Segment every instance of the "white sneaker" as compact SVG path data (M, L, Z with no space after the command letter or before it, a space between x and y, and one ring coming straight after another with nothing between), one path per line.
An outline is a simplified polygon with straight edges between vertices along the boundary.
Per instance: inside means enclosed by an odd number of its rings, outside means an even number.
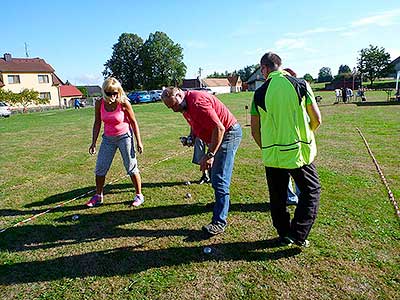
M141 205L144 201L144 197L143 194L136 194L136 196L135 196L131 205L136 207Z

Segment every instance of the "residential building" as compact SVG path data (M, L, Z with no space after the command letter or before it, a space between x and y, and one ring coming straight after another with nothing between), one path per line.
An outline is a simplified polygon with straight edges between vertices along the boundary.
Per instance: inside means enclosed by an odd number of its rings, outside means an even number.
M61 85L60 88L60 95L62 99L62 105L65 107L74 107L74 102L76 98L82 98L83 95L82 94L79 89L72 85Z
M201 88L202 86L201 79L200 81L199 77L195 79L183 79L183 80L181 88L184 89L188 89Z
M250 91L254 91L260 87L265 81L265 79L261 72L261 68L259 67L251 74L247 82L249 92Z
M400 72L400 56L398 57L391 62L390 65L393 66L394 72L389 75L389 77L396 78L398 72Z
M229 93L231 92L231 85L228 79L226 78L204 78L206 79L202 79L202 83L203 87L210 88L212 92L216 94Z
M231 93L235 93L243 91L242 90L242 81L239 75L232 75L234 76L230 76L227 78L230 83L231 87Z
M61 107L62 105L60 95L59 88L63 83L57 76L54 69L41 58L13 58L10 54L6 53L3 58L0 58L0 88L16 93L20 93L23 89L32 89L39 92L39 97L49 99L49 106L56 106Z

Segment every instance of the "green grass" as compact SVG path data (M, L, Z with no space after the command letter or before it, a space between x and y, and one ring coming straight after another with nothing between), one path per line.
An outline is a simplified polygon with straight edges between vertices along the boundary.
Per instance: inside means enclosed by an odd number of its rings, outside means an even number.
M269 200L260 154L251 137L245 106L250 104L252 93L229 94L220 96L243 125L243 140L237 154L231 189L231 203L227 233L205 241L198 230L211 219L213 192L209 185L183 185L186 180L195 181L201 175L197 167L191 164L192 149L181 148L178 137L188 133L188 127L181 115L170 111L160 103L133 106L141 128L145 152L139 158L146 200L143 206L134 209L128 206L133 196L131 183L124 175L121 159L117 153L108 177L120 179L107 187L104 206L88 210L83 207L89 196L73 201L34 220L0 234L0 299L7 299L310 299L397 299L400 293L400 240L399 221L373 164L355 127L362 130L383 171L396 199L400 200L399 156L400 106L360 107L351 104L334 105L334 92L316 92L322 95L321 109L324 123L317 134L318 150L317 165L322 185L322 194L319 215L310 235L311 247L302 251L294 247L275 247L271 240L277 236L272 226L268 205ZM8 226L93 189L95 157L88 155L93 117L93 108L71 110L15 115L7 119L0 119L0 196L0 228ZM367 91L367 98L381 99L385 94ZM209 256L202 253L203 246L211 246L214 250ZM188 191L193 195L189 200L184 197ZM77 222L70 219L75 214L79 215Z

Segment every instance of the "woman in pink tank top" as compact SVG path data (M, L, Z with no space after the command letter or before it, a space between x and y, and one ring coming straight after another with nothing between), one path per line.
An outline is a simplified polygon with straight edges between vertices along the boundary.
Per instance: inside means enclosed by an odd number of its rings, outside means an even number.
M103 191L106 175L111 165L117 149L120 151L127 174L130 175L133 184L135 188L136 194L131 205L138 206L144 202L144 197L141 190L141 178L137 164L133 136L136 138L136 146L139 153L143 153L143 146L138 125L133 110L127 97L120 83L117 79L110 77L104 81L102 88L103 98L95 102L95 118L93 127L92 142L89 148L89 153L92 155L96 154L96 143L100 132L102 121L104 124L104 132L96 163L95 173L96 177L96 194L85 204L89 207L97 206L103 203Z

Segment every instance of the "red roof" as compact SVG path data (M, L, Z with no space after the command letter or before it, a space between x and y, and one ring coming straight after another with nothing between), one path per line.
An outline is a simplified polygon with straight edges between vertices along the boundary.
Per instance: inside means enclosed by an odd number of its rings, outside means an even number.
M71 85L61 85L60 88L60 96L63 97L69 97L78 96L82 96L82 94L75 86Z
M10 54L7 61L5 57L0 58L0 72L48 72L53 73L55 70L41 58L12 58Z

